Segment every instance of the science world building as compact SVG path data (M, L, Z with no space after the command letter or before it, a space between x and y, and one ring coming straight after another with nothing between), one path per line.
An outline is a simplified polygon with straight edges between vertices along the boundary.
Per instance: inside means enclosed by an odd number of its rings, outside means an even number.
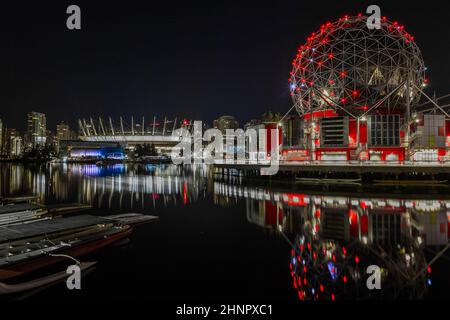
M289 77L290 85L290 92L297 115L285 116L282 120L283 134L282 159L294 161L312 160L319 161L358 161L396 162L409 161L444 162L449 159L448 148L450 144L450 125L449 116L445 109L426 93L426 88L429 82L421 52L414 38L401 23L383 17L379 29L368 29L366 16L360 14L356 16L344 16L337 20L323 24L320 29L310 34L305 43L299 47L292 63L292 70Z

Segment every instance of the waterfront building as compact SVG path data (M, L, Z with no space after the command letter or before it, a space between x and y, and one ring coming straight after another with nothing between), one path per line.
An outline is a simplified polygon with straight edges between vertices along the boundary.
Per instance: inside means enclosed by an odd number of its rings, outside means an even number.
M37 112L29 112L27 116L27 134L29 141L27 141L28 146L33 148L39 146L37 145L43 146L46 144L47 134L46 122L46 118L45 114Z
M18 135L14 136L12 136L10 142L11 149L10 150L10 156L13 158L17 158L22 156L23 152L23 144L22 137L21 137Z
M223 134L225 134L227 129L231 129L235 130L239 128L239 124L235 117L227 115L224 115L213 121L213 127L220 130Z
M120 144L113 142L96 142L90 141L68 140L60 140L60 157L65 158L69 160L79 160L102 159L125 159L126 155L124 149Z
M278 121L280 119L278 115L276 115L269 111L263 114L260 119L254 119L245 124L244 128L247 132L247 130L255 130L257 139L258 150L257 154L252 154L252 152L248 149L251 143L250 140L253 137L249 136L247 137L246 152L248 158L253 161L256 160L268 160L272 158L271 156L272 148L275 147L273 144L274 139L278 141L278 145L276 151L279 152L280 147L282 144L282 127ZM273 131L278 132L278 136L273 138L272 137Z
M59 123L56 128L56 136L58 141L65 140L69 140L73 137L72 136L69 125L63 121Z
M134 150L137 145L143 145L147 144L154 145L159 154L171 155L173 146L177 145L181 140L180 135L172 135L176 129L183 128L192 131L194 121L186 119L179 121L177 119L171 120L164 116L162 121L155 117L151 117L149 121L144 117L136 118L131 116L128 122L121 117L115 122L110 116L106 120L99 117L97 121L91 118L87 119L79 119L79 139L88 142L98 142L119 143L128 151Z
M425 74L426 68L419 48L411 35L391 21L384 17L380 30L372 32L366 27L367 17L359 15L345 17L322 26L319 32L313 34L299 49L293 61L293 68L290 74L290 89L293 102L292 110L298 111L299 123L295 123L283 117L282 124L288 130L284 133L282 154L285 160L344 161L394 162L413 161L442 162L449 159L450 124L447 112L424 92L429 81Z
M4 152L6 156L13 157L18 157L22 155L23 151L23 142L22 137L21 137L19 132L14 128L7 128L5 134Z

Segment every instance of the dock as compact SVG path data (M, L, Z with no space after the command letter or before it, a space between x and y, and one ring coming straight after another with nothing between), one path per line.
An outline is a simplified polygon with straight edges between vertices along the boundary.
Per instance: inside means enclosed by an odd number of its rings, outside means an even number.
M433 179L437 177L450 177L450 163L370 163L348 162L318 162L280 161L278 165L278 172L275 177L293 177L294 179L300 177L332 177L336 176L345 177L351 176L364 180L362 181L387 178L411 180L426 177ZM236 175L246 177L251 177L260 176L261 169L268 168L269 163L231 163L219 162L214 164L214 173L224 175Z

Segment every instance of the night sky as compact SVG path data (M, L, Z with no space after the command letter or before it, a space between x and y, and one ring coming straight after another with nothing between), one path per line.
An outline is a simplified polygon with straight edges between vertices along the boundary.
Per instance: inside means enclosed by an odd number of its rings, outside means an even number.
M316 31L324 21L337 19L343 15L364 12L369 4L379 4L382 14L405 25L408 32L414 35L421 49L429 71L430 85L427 92L436 91L438 96L450 93L449 75L450 29L448 18L449 1L432 1L417 3L410 1L220 1L216 0L206 1L102 1L58 0L50 1L40 0L29 2L2 3L0 26L1 44L0 117L8 126L24 130L26 123L26 113L32 110L47 113L48 128L54 130L57 122L65 120L75 127L78 117L132 117L175 116L210 121L224 114L234 115L243 123L252 118L257 118L268 109L284 112L292 106L288 88L288 79L292 59L298 47L312 31ZM71 31L66 28L66 7L71 4L80 5L82 12L82 31Z

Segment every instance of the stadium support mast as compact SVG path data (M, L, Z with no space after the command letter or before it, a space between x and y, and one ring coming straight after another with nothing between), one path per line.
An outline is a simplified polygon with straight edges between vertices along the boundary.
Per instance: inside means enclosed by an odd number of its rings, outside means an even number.
M153 126L152 135L156 134L155 133L156 118L155 115L153 121Z
M166 123L167 119L165 116L164 120L163 129L162 135L164 136L165 135Z
M99 124L101 131L102 132L105 137L106 135L106 131L105 131L101 117L99 117Z
M111 117L109 117L109 121L112 135L114 136L115 134L114 127L113 126Z
M97 135L97 130L96 129L92 118L90 118L90 122L93 130L94 131L94 135L97 136L98 134Z
M78 120L79 126L84 136L87 136L87 134L82 122L81 119Z
M174 121L174 123L173 127L172 132L174 132L176 128L177 118L177 116Z
M121 116L120 118L120 123L121 127L122 135L125 135L124 131L123 120Z

